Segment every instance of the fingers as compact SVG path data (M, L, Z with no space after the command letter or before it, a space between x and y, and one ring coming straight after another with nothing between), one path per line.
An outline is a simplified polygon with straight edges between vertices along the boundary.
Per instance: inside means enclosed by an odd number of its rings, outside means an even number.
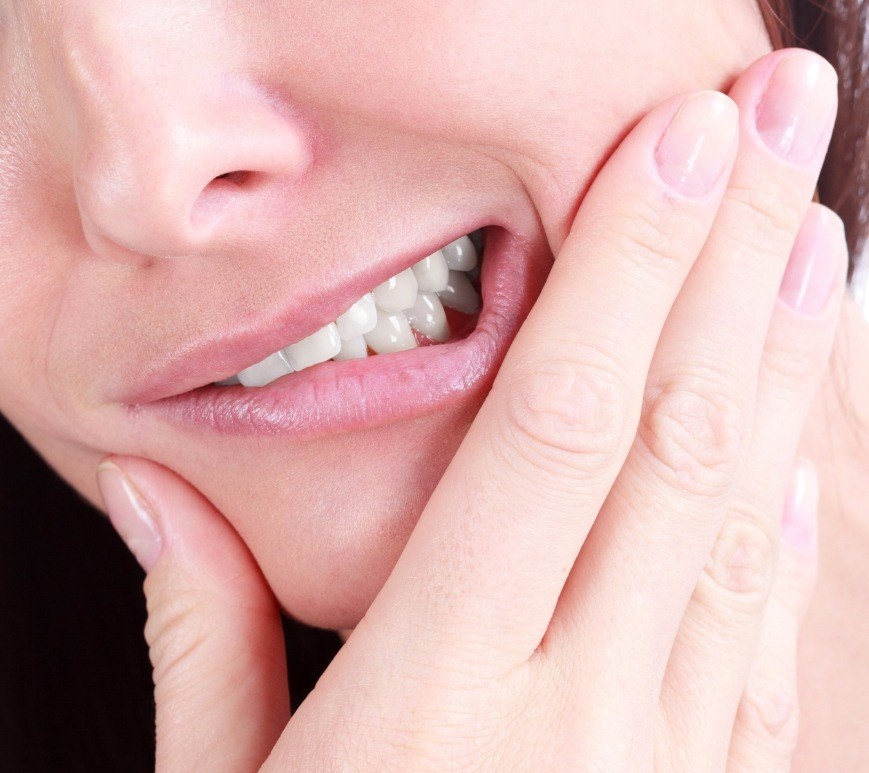
M454 656L455 647L482 651L501 668L530 657L544 634L566 575L623 461L636 428L643 385L655 345L674 298L708 234L735 154L736 114L731 100L713 92L671 99L645 117L611 157L586 196L542 294L508 354L486 403L426 508L395 569L368 614L382 621L392 640L412 641L433 657Z
M734 724L727 767L728 773L773 773L790 771L798 733L797 646L800 625L806 610L816 575L818 483L814 467L808 460L800 459L795 464L784 512L781 553L775 582L764 618L756 654Z
M809 408L832 345L847 268L847 247L842 223L836 214L819 204L812 204L796 240L767 339L759 381L755 425L743 475L738 483L721 530L690 601L668 663L665 683L675 708L673 722L688 719L692 727L681 727L682 733L696 742L696 765L702 768L726 758L730 726L756 649L761 623L767 617L767 598L774 576L780 517L791 472L791 464ZM697 683L697 674L704 674L702 688ZM680 729L674 728L673 737L679 737Z
M709 237L668 319L651 365L636 442L583 551L583 561L592 562L568 581L553 624L552 646L564 625L564 640L571 641L581 631L593 650L618 659L617 668L645 692L650 674L663 675L682 615L722 522L751 442L758 376L764 343L787 259L812 194L832 128L836 102L836 75L828 63L810 52L780 51L759 60L742 74L730 92L740 109L740 151ZM589 670L602 667L593 657L585 661ZM811 352L819 366L827 352ZM791 144L781 145L786 134Z
M265 760L290 717L284 646L278 608L254 560L232 528L210 504L173 473L145 460L117 457L100 465L99 483L111 521L148 572L144 587L148 606L148 619L145 632L154 671L156 712L156 761L158 770L255 770Z

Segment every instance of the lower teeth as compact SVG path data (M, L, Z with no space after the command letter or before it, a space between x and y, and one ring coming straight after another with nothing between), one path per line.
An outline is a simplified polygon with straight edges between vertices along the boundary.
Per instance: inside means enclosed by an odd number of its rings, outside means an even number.
M416 348L418 344L414 331L424 338L441 344L450 338L450 330L444 307L468 315L478 314L482 304L478 291L473 284L479 277L479 254L482 250L482 232L478 231L453 242L386 281L355 303L334 322L330 323L306 338L279 351L228 379L216 383L219 387L240 384L247 387L264 386L283 376L329 360L361 359L369 356L369 349L375 354L385 354Z

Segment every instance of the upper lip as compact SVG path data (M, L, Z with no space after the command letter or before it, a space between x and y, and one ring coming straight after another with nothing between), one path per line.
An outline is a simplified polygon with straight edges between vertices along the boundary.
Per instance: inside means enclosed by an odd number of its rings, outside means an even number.
M133 405L151 402L187 392L233 375L284 347L302 339L332 321L363 295L385 280L450 242L489 223L478 220L441 229L423 242L417 241L389 258L368 266L337 284L327 283L328 293L309 286L293 288L276 313L253 320L234 320L228 329L202 331L148 364L147 371L139 376L133 392L125 396L123 402Z

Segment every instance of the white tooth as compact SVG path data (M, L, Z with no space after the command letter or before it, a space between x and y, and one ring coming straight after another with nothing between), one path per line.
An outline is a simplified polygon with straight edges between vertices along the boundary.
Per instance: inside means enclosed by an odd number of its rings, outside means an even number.
M439 250L413 265L412 269L417 281L419 291L439 292L445 289L448 279L448 267L442 252Z
M293 372L294 368L287 362L281 352L276 352L260 362L241 371L236 377L241 384L246 387L261 387L289 373Z
M390 315L379 310L377 324L373 330L364 336L368 345L378 354L386 354L415 348L417 343L404 313L400 312Z
M344 341L356 338L372 330L376 324L377 316L377 311L373 297L370 293L366 293L345 312L337 318L336 323L339 335Z
M390 314L401 311L412 306L415 300L417 291L417 281L412 269L405 269L375 288L372 292L377 307L381 310Z
M366 358L368 355L366 342L364 336L361 335L355 338L342 339L340 352L332 358L337 361Z
M406 313L409 322L412 327L430 339L441 343L447 341L450 335L450 330L443 307L436 294L428 292L420 292L414 305Z
M481 309L481 299L464 272L450 270L449 275L449 281L446 289L438 294L440 300L443 305L466 314L475 314Z
M341 344L336 323L329 323L318 331L296 343L285 348L281 351L293 369L297 371L325 361L330 359L340 352Z
M466 235L462 237L443 248L442 251L449 269L456 271L469 271L475 267L477 263L477 251L470 239Z
M230 386L237 385L241 383L236 375L221 381L215 382L215 385L220 386Z

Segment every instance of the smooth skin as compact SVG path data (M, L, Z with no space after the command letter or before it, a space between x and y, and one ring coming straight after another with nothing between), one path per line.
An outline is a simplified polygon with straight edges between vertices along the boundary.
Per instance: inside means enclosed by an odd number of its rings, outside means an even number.
M704 88L726 90L749 63L771 50L755 0L610 0L488 0L433 4L428 0L373 0L366 2L159 0L132 4L124 0L0 0L0 318L0 353L6 369L0 384L0 411L77 491L100 507L93 471L107 453L148 458L176 472L214 503L247 543L284 610L305 623L336 629L356 626L392 569L427 501L482 404L489 381L414 419L313 438L199 432L129 410L129 385L204 334L219 336L259 323L273 330L287 310L307 315L293 294L329 294L334 285L425 245L438 234L449 240L473 223L499 223L531 249L523 269L542 279L565 239L579 203L600 166L640 117L671 95ZM255 173L229 197L223 174L240 169ZM210 213L211 230L190 227ZM188 372L204 384L216 373Z
M811 199L832 126L836 80L832 67L810 52L787 50L769 54L748 67L725 97L710 91L672 97L646 115L609 158L582 202L541 296L515 340L488 397L426 506L390 577L315 689L290 720L277 603L248 549L222 515L180 477L142 458L114 457L100 475L127 474L140 514L107 497L112 522L129 538L131 516L152 518L161 541L133 546L147 570L148 638L155 670L158 770L332 769L788 770L796 736L795 645L815 566L812 533L811 505L796 533L791 523L779 555L780 524L793 471L799 435L832 344L845 284L847 253L840 219ZM687 98L698 112L692 128L731 134L722 172L709 191L676 192L661 176L659 139ZM815 110L820 138L814 152L786 160L757 132L758 103L763 95ZM821 245L833 277L830 294L817 311L797 311L776 298L793 243ZM777 93L769 78L782 63L815 89Z

